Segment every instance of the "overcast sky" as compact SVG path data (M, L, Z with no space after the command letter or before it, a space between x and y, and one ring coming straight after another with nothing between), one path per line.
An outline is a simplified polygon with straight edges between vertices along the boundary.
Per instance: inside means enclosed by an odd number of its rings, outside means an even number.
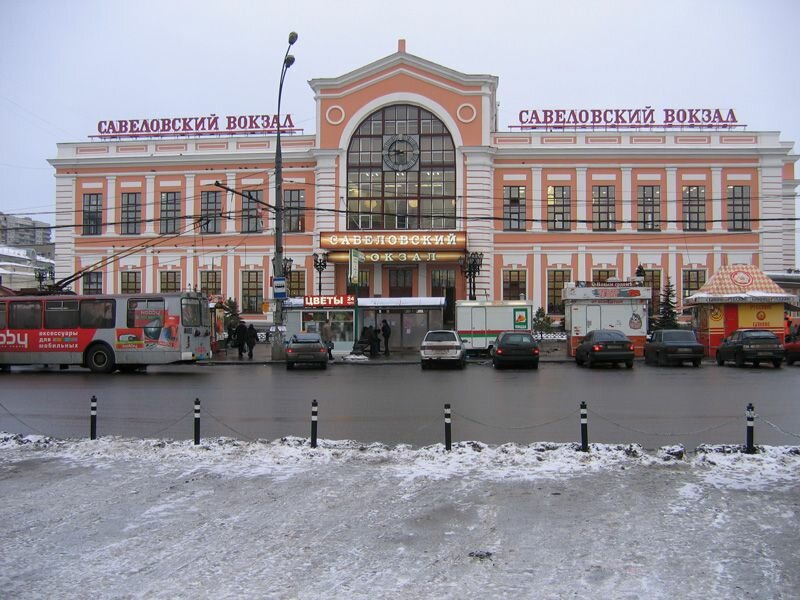
M0 210L53 222L54 178L46 159L56 156L56 143L87 140L101 120L139 118L273 114L276 110L278 77L289 31L300 34L293 51L296 61L286 77L282 107L307 134L316 132L313 94L307 82L313 78L338 76L397 51L397 39L407 39L407 52L459 71L499 76L500 130L518 122L519 110L537 108L656 108L657 121L664 108L709 108L734 109L739 121L755 131L780 131L782 140L800 142L800 78L797 74L797 25L800 21L800 4L797 0L541 1L408 0L389 3L372 0L229 0L221 3L205 0L0 0L0 170L5 184Z

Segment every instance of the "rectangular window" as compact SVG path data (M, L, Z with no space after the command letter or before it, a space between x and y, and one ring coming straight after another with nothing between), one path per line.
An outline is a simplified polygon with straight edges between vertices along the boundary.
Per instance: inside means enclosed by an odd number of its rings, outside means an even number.
M141 271L125 271L120 273L120 292L123 294L132 294L141 293Z
M7 304L0 302L0 329L5 329L8 327L7 318Z
M181 196L180 192L162 192L161 194L159 230L161 234L175 234L179 232L179 225L181 213Z
M660 223L661 215L660 211L661 203L660 186L643 185L638 187L637 202L637 219L638 229L644 231L657 231L661 229Z
M548 186L547 193L547 229L553 231L567 231L571 229L571 188L568 186Z
M526 270L503 270L503 300L517 300L526 298Z
M305 194L304 190L284 190L284 233L305 232Z
M100 235L102 232L102 194L83 194L83 235Z
M525 187L519 186L504 186L503 205L503 229L506 231L520 231L525 230L525 220L526 216L525 201Z
M168 271L161 271L159 275L160 277L160 293L177 292L181 291L181 275L180 271L174 270Z
M751 231L751 217L750 186L734 186L732 185L727 187L728 217L728 229L734 231Z
M242 271L242 280L241 309L243 313L257 314L262 312L263 296L263 272L259 270L257 271Z
M686 269L682 273L682 298L685 298L697 292L706 282L706 270Z
M562 297L562 291L567 283L570 279L570 271L565 269L553 269L547 271L547 313L551 315L564 315L564 303Z
M115 309L116 301L112 299L108 300L82 300L80 303L80 326L84 328L99 329L115 328Z
M242 199L242 210L241 233L261 233L263 228L261 216L261 204L263 201L263 192L260 190L246 190Z
M705 198L705 186L693 186L683 186L683 218L684 230L689 231L706 231Z
M305 294L305 282L306 274L305 270L293 270L287 274L287 295L290 297L298 297L302 298Z
M161 329L164 325L165 309L165 301L160 298L135 298L127 300L127 310L126 317L127 327L132 328L144 328L145 337L158 339Z
M592 269L592 281L595 282L600 282L600 283L608 281L608 279L616 277L616 269Z
M651 299L649 303L651 317L659 314L660 308L661 280L661 271L656 269L645 269L643 285L651 288Z
M388 271L389 279L389 297L409 297L413 295L413 285L412 281L414 272L412 269L391 269Z
M103 281L103 272L91 272L83 274L83 295L95 295L104 293L102 287Z
M75 328L79 327L79 304L78 300L49 300L45 302L44 328L48 329Z
M592 223L593 231L613 231L616 229L615 202L615 186L592 186Z
M204 234L217 234L221 232L221 217L222 206L221 193L216 191L201 191L201 222L200 231Z
M40 329L42 322L42 305L40 301L19 301L19 302L10 302L9 329Z
M200 271L200 281L201 293L207 295L222 295L221 286L221 271Z
M130 193L121 193L121 233L124 235L137 235L141 233L141 222L142 216L141 195L140 191Z

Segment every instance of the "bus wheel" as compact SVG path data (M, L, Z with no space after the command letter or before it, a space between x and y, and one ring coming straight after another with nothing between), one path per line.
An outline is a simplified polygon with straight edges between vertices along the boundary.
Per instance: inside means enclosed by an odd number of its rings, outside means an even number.
M112 351L107 347L103 345L98 345L91 348L87 356L87 365L93 373L111 373L114 369L114 359Z

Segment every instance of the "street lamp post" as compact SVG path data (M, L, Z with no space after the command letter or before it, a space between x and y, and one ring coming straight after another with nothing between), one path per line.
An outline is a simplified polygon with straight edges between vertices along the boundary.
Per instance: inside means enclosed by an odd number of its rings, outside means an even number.
M320 255L314 252L313 257L313 262L315 270L318 272L318 295L321 296L322 294L322 274L325 270L327 266L327 252Z
M281 137L281 124L280 120L282 91L286 72L293 64L295 60L293 56L289 54L291 47L297 40L299 35L295 32L290 32L288 39L288 46L282 64L279 83L277 109L277 126L275 164L275 253L273 259L273 271L275 277L285 277L283 253L283 214L282 191L282 160ZM272 359L284 359L283 334L282 328L284 324L283 299L276 299L274 315L275 334L272 338Z
M476 300L476 291L475 280L481 269L483 257L483 253L479 252L468 252L461 262L462 270L468 281L468 288L469 300Z

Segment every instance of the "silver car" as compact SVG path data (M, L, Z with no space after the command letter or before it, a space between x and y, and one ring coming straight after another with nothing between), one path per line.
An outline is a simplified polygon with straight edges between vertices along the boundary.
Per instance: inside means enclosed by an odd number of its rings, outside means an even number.
M328 352L327 347L318 333L298 333L291 336L286 347L286 369L290 370L299 364L307 364L319 366L322 369L326 369L328 365Z
M420 357L422 369L426 369L435 364L452 364L463 370L466 362L466 350L463 342L457 332L452 330L432 330L427 332L422 342L420 349Z

